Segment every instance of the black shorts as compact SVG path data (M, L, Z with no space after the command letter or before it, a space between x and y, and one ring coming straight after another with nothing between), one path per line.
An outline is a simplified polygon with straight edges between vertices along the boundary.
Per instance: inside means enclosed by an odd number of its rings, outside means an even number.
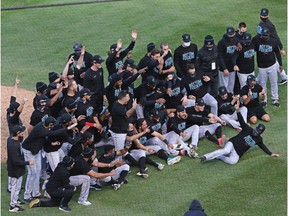
M263 107L261 106L257 106L259 107L252 108L248 108L248 113L247 115L248 119L249 119L254 116L255 116L259 119L261 119L263 115L267 114L267 113Z

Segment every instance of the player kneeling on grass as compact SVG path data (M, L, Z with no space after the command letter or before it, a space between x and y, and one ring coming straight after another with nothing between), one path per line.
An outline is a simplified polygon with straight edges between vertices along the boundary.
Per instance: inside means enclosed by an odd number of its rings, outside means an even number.
M59 210L66 212L70 212L71 210L68 206L68 204L72 197L76 188L76 187L70 184L70 180L69 179L70 175L70 171L74 165L75 163L73 158L69 156L64 156L63 161L59 163L49 179L47 184L46 185L46 189L48 194L50 195L51 199L47 201L45 201L38 199L39 198L33 200L29 203L29 207L31 208L36 207L52 207L59 206Z
M210 153L208 153L200 157L202 162L203 161L215 159L219 159L226 163L231 164L236 164L244 153L249 150L250 147L257 145L267 154L273 157L279 157L279 154L274 154L267 148L263 142L261 135L265 130L265 126L263 124L259 124L255 129L251 128L248 124L246 124L240 112L239 105L236 110L238 118L242 131L237 135L229 139L225 145L223 149L219 149Z

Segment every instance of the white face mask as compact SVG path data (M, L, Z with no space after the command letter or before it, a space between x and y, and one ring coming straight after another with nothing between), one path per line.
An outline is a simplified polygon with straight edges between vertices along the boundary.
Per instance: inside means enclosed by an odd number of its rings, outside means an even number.
M189 47L191 44L191 42L183 42L183 46L185 47Z

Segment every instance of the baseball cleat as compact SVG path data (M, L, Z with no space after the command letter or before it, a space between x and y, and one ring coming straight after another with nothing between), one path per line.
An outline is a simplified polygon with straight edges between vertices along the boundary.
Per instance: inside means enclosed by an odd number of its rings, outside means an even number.
M138 172L136 175L141 177L145 178L145 179L149 177L149 175L145 173Z
M286 80L281 80L279 83L278 81L278 85L283 85L287 83L287 78Z
M163 170L164 169L164 165L160 163L157 163L158 166L156 167L160 170Z
M168 166L169 165L173 165L179 162L180 162L181 158L181 156L177 156L173 158L168 158L167 161Z

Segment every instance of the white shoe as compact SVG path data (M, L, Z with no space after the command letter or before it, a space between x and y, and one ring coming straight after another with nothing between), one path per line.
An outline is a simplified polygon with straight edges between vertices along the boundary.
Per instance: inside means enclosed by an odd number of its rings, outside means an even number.
M136 175L141 177L145 178L145 179L149 177L149 175L145 173L141 173L139 171Z
M90 206L91 204L92 203L87 200L83 200L85 201L78 201L78 205L79 204L86 206Z
M121 187L121 184L112 184L113 189L116 191Z
M163 170L164 168L164 164L158 163L157 162L158 166L156 167L160 170Z
M168 158L167 160L167 164L170 165L176 164L176 163L180 162L181 158L181 156L177 156L173 158Z

